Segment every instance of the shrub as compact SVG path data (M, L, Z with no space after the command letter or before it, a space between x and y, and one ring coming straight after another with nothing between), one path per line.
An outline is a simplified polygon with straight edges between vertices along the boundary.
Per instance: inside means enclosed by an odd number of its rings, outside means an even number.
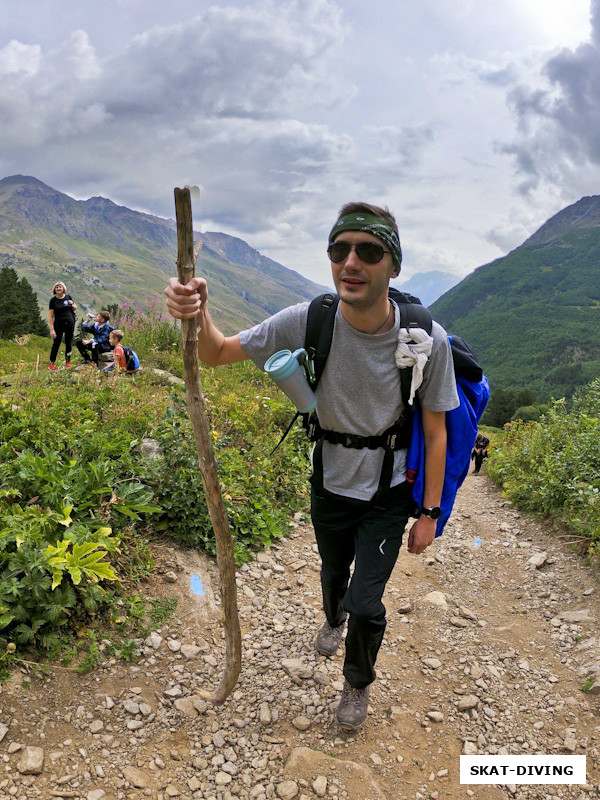
M520 507L558 518L585 540L590 550L600 551L600 379L576 395L570 407L564 400L555 401L539 422L526 422L518 420L506 426L498 448L492 451L487 473L502 486L507 496Z
M307 498L307 441L299 425L288 436L284 444L272 455L272 450L294 414L291 404L268 379L249 364L238 364L214 373L206 372L205 404L211 419L213 444L223 487L223 497L233 539L236 562L242 563L252 557L252 551L269 545L287 531L290 513L305 505ZM176 539L188 545L202 548L211 554L215 552L215 540L202 487L196 448L182 393L174 390L172 403L154 434L160 443L163 455L158 465L154 464L145 479L155 487L155 501L161 508L160 525Z
M124 302L115 308L111 320L112 324L124 331L125 335L124 342L141 356L147 358L152 354L179 352L181 343L179 324L166 312L164 304L157 296L151 296L145 304Z
M129 381L108 382L100 375L78 377L68 372L43 378L40 383L20 387L16 403L0 400L0 632L22 644L40 644L48 649L56 645L58 630L102 609L110 595L106 590L119 576L115 566L124 531L156 510L151 504L152 490L142 484L136 473L134 451L138 441L136 435L143 432L142 419L147 426L155 400L151 398L141 405L131 394L134 388Z
M215 553L215 541L203 491L196 450L182 391L149 371L131 379L110 380L96 371L65 371L16 379L0 393L0 486L0 637L25 645L32 644L55 650L63 630L74 628L117 602L122 580L133 580L145 567L138 558L144 535L152 527L168 531L177 541ZM237 563L242 563L288 530L290 514L306 503L308 441L298 425L274 455L270 453L294 413L289 400L262 374L248 363L203 373L203 385ZM139 442L145 436L156 437L162 445L163 458L152 462L140 454Z

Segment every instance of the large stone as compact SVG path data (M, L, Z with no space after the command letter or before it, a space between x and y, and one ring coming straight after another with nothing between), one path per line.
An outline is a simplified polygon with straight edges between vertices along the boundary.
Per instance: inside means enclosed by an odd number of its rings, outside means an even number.
M467 696L461 697L458 703L458 707L459 711L466 711L471 709L476 708L480 701L478 697L474 695L465 695Z
M262 702L259 708L259 720L262 725L270 725L272 722L272 715L270 707L268 703Z
M527 563L539 570L547 561L548 556L546 552L539 552L530 557Z
M86 796L86 800L103 800L103 798L106 798L106 793L104 789L98 788L100 789L95 789L88 792Z
M177 709L178 710L187 716L194 717L198 716L198 711L194 704L194 701L190 698L179 698L175 700L174 704Z
M301 685L302 681L312 677L312 669L299 659L283 659L281 663L282 668L296 685Z
M181 653L185 659L193 659L197 657L202 650L203 649L196 645L187 644L186 646L185 644L181 646Z
M427 594L423 597L423 601L435 606L442 608L446 608L448 604L446 597L441 591L432 591Z
M147 773L139 769L132 766L129 766L123 769L123 774L126 780L136 788L144 789L149 787L152 782L152 777Z
M284 770L285 776L296 781L307 781L310 786L321 776L333 775L343 783L349 800L388 800L387 796L377 783L371 770L363 764L331 757L322 752L303 747L293 749L286 763Z
M283 800L293 800L297 797L299 790L298 784L292 780L286 780L276 786L277 795Z
M144 643L147 647L157 650L160 646L162 642L162 637L156 632L152 632L146 639Z
M17 765L17 770L24 775L36 775L41 773L44 765L44 748L33 746L28 746L23 749L20 760Z
M563 612L558 615L560 619L566 622L571 623L576 623L589 621L591 620L590 613L588 609L584 609L576 611L569 611Z

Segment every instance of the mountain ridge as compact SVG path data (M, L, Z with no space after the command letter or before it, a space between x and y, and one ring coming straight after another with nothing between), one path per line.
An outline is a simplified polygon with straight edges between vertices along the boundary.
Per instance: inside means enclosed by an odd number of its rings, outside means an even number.
M63 279L83 310L126 300L142 302L151 295L161 294L168 279L175 273L176 246L176 222L120 206L109 199L97 196L84 200L77 200L31 176L14 175L0 180L0 266L11 266L31 283L43 306L53 282ZM197 271L210 277L211 306L213 317L229 333L251 326L286 306L312 298L328 289L264 256L242 240L216 233L196 233L205 243L197 259Z
M541 398L570 396L578 387L588 383L600 374L600 195L584 198L554 215L521 245L503 257L481 266L431 305L432 314L448 331L465 337L473 346L494 388L533 388Z

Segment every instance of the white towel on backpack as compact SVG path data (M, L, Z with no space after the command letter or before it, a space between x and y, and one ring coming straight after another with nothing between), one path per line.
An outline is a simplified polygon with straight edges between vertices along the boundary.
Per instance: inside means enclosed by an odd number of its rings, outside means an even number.
M413 404L415 394L423 380L423 371L432 349L433 339L423 328L400 328L398 336L398 344L395 354L395 361L398 368L412 367L412 374L409 404Z

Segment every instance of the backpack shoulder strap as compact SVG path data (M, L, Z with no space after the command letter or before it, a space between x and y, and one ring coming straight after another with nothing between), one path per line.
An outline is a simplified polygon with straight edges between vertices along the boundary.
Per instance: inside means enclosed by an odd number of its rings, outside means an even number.
M400 313L400 327L409 329L412 328L423 328L430 336L432 328L432 319L431 314L427 308L420 303L417 298L392 290L390 290L390 297L397 303Z
M309 380L313 391L318 383L326 363L332 342L336 311L339 301L339 295L331 293L327 293L316 298L311 301L308 312L304 347L308 354L308 358L312 365L314 378Z
M400 318L400 328L405 328L409 330L412 328L423 328L430 336L432 328L432 318L428 309L422 305L419 299L409 294L401 292L391 287L389 293L390 298L394 300L399 308ZM409 402L412 378L412 368L406 367L399 370L400 374L401 394L403 403L405 410L409 408Z

